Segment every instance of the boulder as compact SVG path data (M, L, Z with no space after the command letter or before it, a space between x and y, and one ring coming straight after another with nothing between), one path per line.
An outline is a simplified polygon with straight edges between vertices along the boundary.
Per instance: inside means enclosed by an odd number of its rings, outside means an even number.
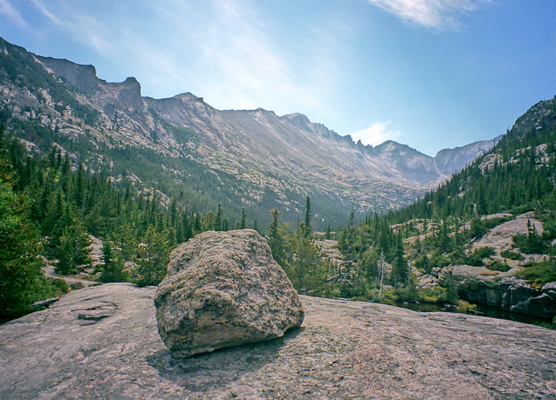
M166 278L159 285L155 298L157 323L160 336L175 358L184 358L196 354L210 352L216 349L282 337L287 330L300 326L303 321L304 315L298 295L282 268L272 258L271 251L264 238L253 230L237 230L225 232L205 232L177 247L171 254Z

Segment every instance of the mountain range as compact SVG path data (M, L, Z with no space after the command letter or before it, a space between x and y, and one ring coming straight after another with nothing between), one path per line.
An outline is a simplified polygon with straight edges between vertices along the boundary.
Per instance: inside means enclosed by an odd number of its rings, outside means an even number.
M248 208L254 219L264 219L269 209L279 209L286 220L293 221L299 217L306 196L311 195L316 224L343 222L352 210L358 213L380 212L409 204L440 184L494 146L499 139L486 140L455 149L444 149L433 158L408 146L392 141L373 147L354 141L349 135L342 136L302 114L277 115L269 110L217 110L192 93L182 93L170 98L158 99L142 96L140 83L133 77L119 83L107 82L97 77L94 66L77 64L67 60L35 55L0 38L0 122L5 124L8 132L23 139L29 148L47 152L53 145L68 153L76 166L79 162L94 171L105 170L114 181L131 180L139 189L157 193L162 198L182 193L194 207L215 209L219 203L225 211L238 215L242 208Z

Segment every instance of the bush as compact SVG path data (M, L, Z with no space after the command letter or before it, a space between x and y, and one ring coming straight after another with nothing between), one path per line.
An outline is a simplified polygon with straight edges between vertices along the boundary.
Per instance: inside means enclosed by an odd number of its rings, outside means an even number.
M476 304L472 304L468 302L463 300L459 300L457 304L457 306L456 310L461 313L468 313L471 311L475 311L477 307L477 305Z
M56 278L48 278L48 281L51 285L53 289L53 293L56 297L57 296L67 293L70 289L67 283L64 279Z
M442 304L446 302L448 298L447 295L447 291L445 288L438 286L433 287L425 289L421 291L421 297L423 302L432 303L438 303Z
M534 234L519 234L512 237L515 246L522 250L525 254L546 254L549 248L546 244L541 236Z
M486 265L486 268L490 270L497 271L505 272L510 270L512 268L506 264L501 262L497 260L496 260L491 263Z
M464 259L464 261L467 265L476 266L480 266L484 264L483 259L489 258L496 253L495 249L491 247L486 246L475 249L473 253Z
M514 217L503 217L501 218L496 218L486 219L482 221L484 227L489 230L499 225L512 219Z
M508 259L520 261L524 259L524 257L520 254L522 253L515 252L508 250L506 250L502 252L499 254L503 257Z
M461 246L457 246L453 248L453 250L448 254L448 258L450 259L452 264L455 264L462 263L465 258L465 251L463 247Z
M516 276L525 280L537 287L542 287L545 283L556 281L556 259L553 258L549 260L544 260L540 262L536 263L529 263L523 266L526 267L518 272Z

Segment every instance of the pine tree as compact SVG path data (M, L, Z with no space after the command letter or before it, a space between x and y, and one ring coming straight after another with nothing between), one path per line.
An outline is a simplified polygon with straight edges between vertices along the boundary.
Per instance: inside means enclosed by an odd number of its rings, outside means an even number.
M137 246L138 264L137 272L138 276L136 280L137 284L141 286L152 285L157 285L163 279L166 274L166 269L168 262L169 253L170 249L167 237L167 232L159 232L151 225L147 230L142 240Z
M391 279L392 283L396 286L406 285L409 279L409 267L407 262L404 257L404 250L402 240L400 235L394 235L393 260Z
M312 230L311 223L312 219L311 208L311 201L309 196L307 196L306 199L306 206L304 222L303 233L305 237L308 237L312 235Z
M287 242L285 230L280 221L280 217L281 213L276 209L268 210L272 217L267 235L268 237L268 243L271 248L273 259L287 271L290 266L289 256L287 250Z
M127 281L128 277L124 270L124 262L114 251L110 240L105 240L103 243L103 257L102 272L100 280L103 282L118 282Z
M241 218L238 229L246 229L246 214L245 207L242 207L241 216Z
M39 300L46 298L53 290L42 272L42 262L39 257L41 248L39 240L39 232L29 219L29 207L25 197L17 194L13 191L14 171L8 159L6 149L6 140L3 127L0 125L0 321L8 320L23 315L32 310L27 307Z

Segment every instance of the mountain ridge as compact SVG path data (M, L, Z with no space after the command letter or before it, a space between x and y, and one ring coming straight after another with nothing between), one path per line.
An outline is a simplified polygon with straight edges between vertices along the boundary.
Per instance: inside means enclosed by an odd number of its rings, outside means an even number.
M3 123L16 121L37 124L52 131L50 142L55 143L70 140L69 147L89 147L89 151L75 149L81 162L97 169L108 160L113 164L111 174L129 172L135 174L147 187L158 184L138 173L139 166L127 165L127 172L115 158L109 158L99 146L115 149L135 148L156 153L164 158L164 180L199 191L210 197L205 203L218 202L237 213L242 206L257 207L259 216L264 215L269 208L279 208L293 221L306 194L312 195L318 220L341 221L353 208L357 213L379 212L406 205L443 182L449 176L436 166L433 158L399 143L392 153L382 145L373 147L354 142L350 135L343 136L299 113L280 115L261 108L253 110L219 110L206 103L203 98L187 92L163 99L142 96L140 83L133 76L120 83L107 82L97 77L95 66L77 64L68 60L35 55L0 39L0 104L7 113ZM190 182L184 161L205 172L203 185ZM455 165L450 165L451 170L460 170L476 156L472 151ZM21 131L13 133L33 143L38 140ZM171 193L169 182L162 191ZM231 183L225 189L222 184L225 180Z

